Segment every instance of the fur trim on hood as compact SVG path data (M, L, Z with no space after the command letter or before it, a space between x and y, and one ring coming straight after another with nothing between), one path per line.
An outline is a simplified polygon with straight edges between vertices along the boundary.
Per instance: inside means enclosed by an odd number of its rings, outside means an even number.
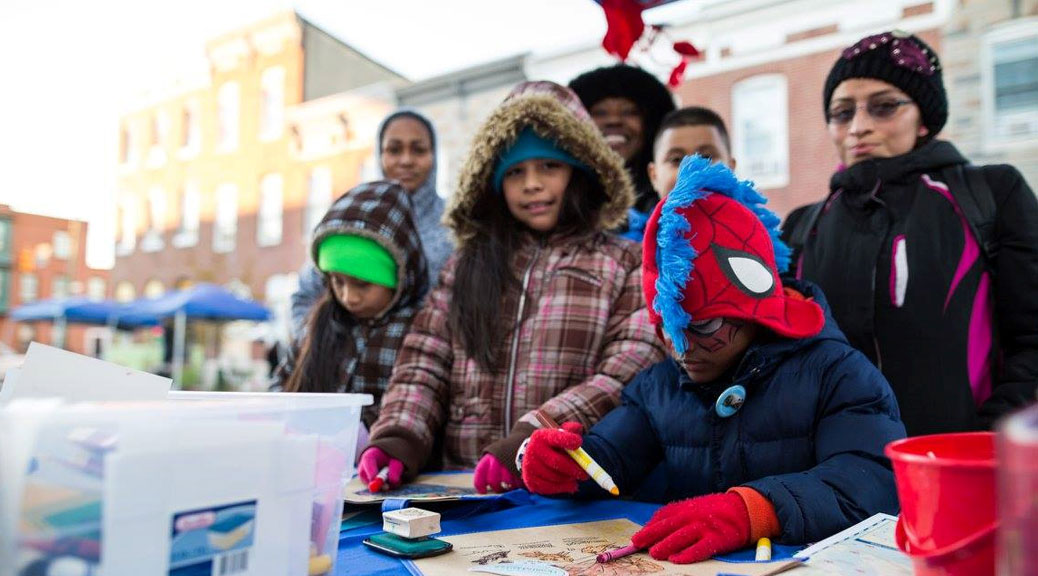
M553 140L561 147L594 172L603 187L606 199L590 228L601 231L614 229L625 221L627 210L634 202L635 194L630 178L624 167L623 159L611 149L593 124L578 118L561 103L551 96L531 95L516 98L501 105L489 116L474 136L473 143L465 163L460 171L458 189L451 199L443 223L452 231L459 249L476 234L471 224L473 207L482 194L493 194L492 177L498 159L515 141L521 131L528 126L541 136Z

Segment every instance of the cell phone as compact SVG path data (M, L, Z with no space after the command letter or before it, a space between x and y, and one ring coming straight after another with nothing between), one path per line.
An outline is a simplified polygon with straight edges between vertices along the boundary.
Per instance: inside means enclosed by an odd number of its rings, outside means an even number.
M382 532L371 536L361 543L381 553L400 558L409 559L416 559L440 555L451 551L453 547L451 543L434 538L406 539L391 533Z

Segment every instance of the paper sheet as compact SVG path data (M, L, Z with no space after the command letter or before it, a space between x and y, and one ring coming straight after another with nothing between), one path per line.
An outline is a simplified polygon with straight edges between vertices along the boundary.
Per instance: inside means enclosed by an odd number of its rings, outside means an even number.
M15 379L5 380L3 398L5 402L20 398L57 397L69 402L94 401L165 401L171 384L170 379L37 343L32 341L27 351L24 362Z
M897 518L886 514L877 514L857 524L798 553L795 557L806 560L805 567L795 573L804 576L824 575L845 576L912 576L913 570L910 558L897 548L894 535Z
M789 560L763 563L727 563L714 560L688 565L677 565L652 559L648 554L643 552L602 564L597 563L596 556L602 552L626 546L640 526L626 518L594 522L476 533L438 538L452 543L455 549L446 555L413 561L413 565L425 576L453 576L469 573L470 568L495 564L531 561L547 564L563 569L570 576L622 576L650 574L692 576L715 576L719 573L735 573L747 576L768 576L799 566L801 562Z
M404 498L417 502L428 502L458 500L462 497L482 497L491 498L499 495L495 494L480 495L473 487L473 473L445 473L420 475L411 482L395 490L379 492L373 495L359 478L355 478L347 484L344 490L344 501L350 504L368 504L379 503L388 498Z

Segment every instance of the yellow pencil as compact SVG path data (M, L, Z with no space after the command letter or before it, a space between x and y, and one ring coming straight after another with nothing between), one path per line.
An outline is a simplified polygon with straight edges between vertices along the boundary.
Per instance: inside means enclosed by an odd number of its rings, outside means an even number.
M610 476L599 464L592 459L582 447L579 447L575 450L565 450L583 470L602 488L614 496L619 496L619 490ZM541 427L550 428L561 428L551 417L538 410L533 413Z

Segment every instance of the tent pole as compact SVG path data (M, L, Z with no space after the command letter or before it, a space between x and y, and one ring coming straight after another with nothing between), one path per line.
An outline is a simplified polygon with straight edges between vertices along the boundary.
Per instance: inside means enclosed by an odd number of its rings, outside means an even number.
M55 348L65 348L67 322L65 316L63 315L55 320L53 340Z
M186 330L186 313L183 309L176 312L174 320L174 341L172 375L174 388L179 389L183 388L182 378L184 365L184 361Z

